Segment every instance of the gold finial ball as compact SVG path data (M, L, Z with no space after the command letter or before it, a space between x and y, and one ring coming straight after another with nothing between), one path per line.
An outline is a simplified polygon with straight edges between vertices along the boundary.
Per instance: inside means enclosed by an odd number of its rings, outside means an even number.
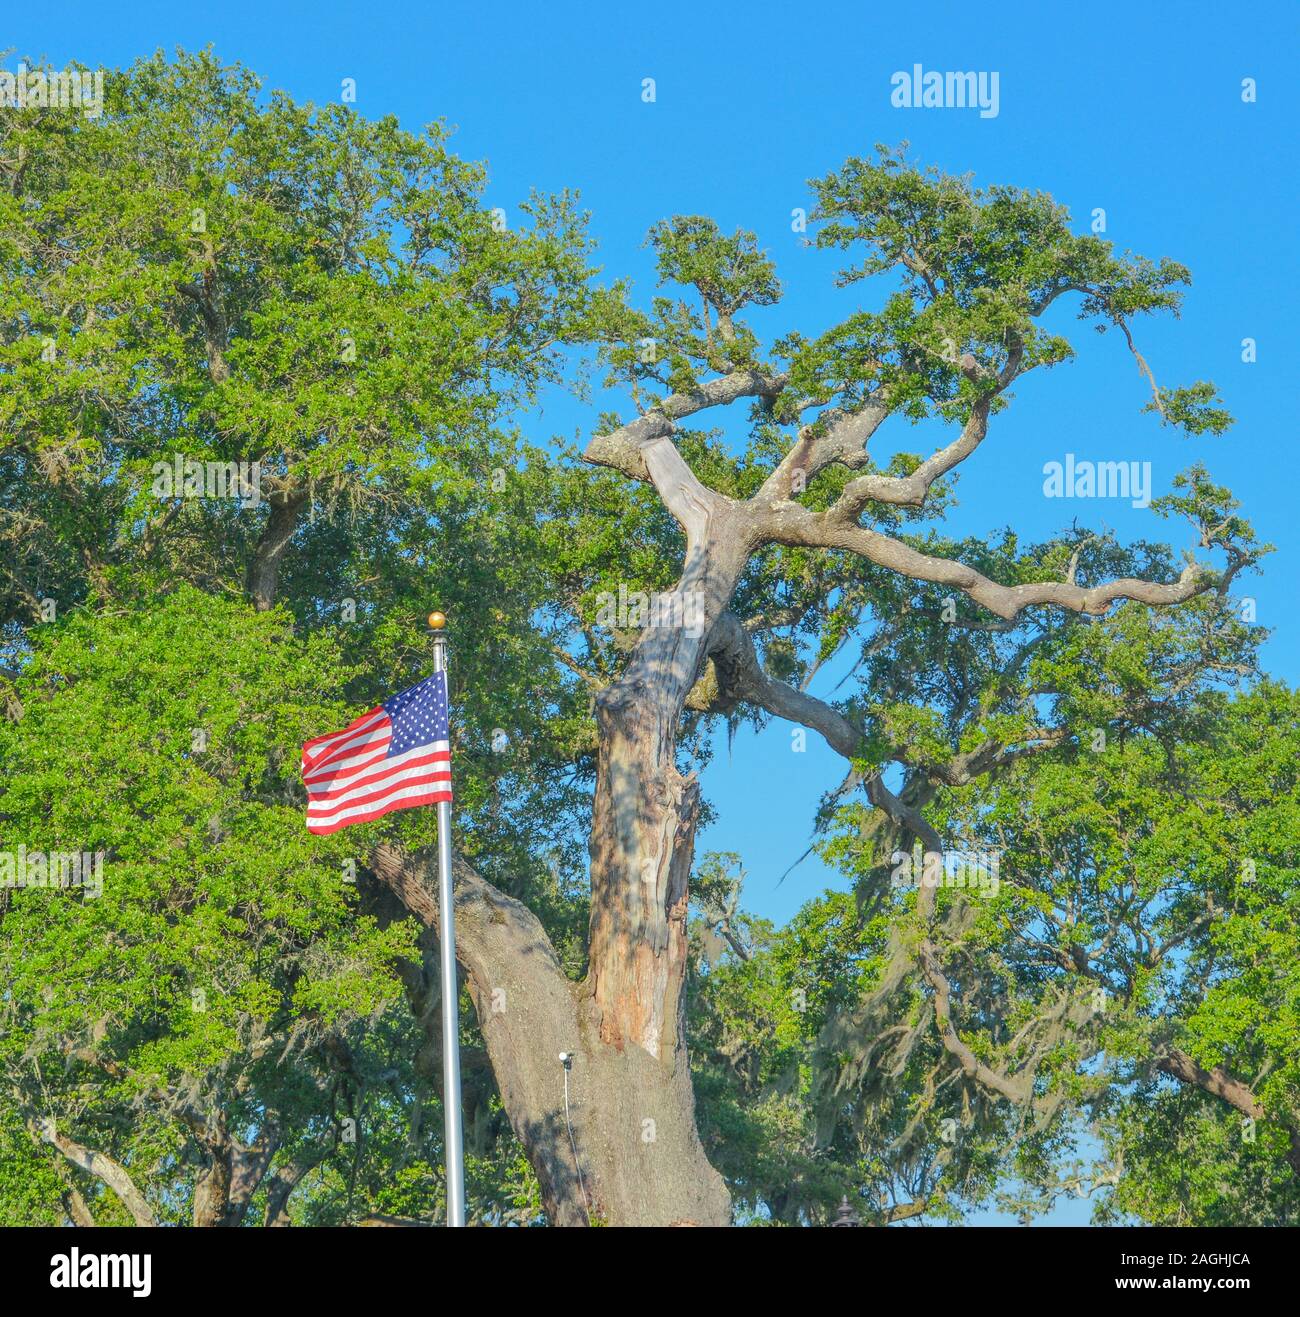
M428 614L428 626L433 630L440 630L446 627L446 616L441 612L435 611Z

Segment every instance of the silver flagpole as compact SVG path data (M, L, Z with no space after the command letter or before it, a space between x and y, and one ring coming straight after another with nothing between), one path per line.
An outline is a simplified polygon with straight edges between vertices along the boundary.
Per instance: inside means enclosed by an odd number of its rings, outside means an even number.
M446 1179L447 1183L447 1226L464 1227L466 1222L459 1050L458 1001L452 881L451 806L447 800L437 803L443 1060ZM433 670L435 674L447 671L445 615L434 611L428 619L433 641Z

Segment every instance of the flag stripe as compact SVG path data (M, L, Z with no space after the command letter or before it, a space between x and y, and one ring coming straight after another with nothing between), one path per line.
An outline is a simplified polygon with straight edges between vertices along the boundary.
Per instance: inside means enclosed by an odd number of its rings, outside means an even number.
M415 747L401 755L391 754L387 746L382 752L372 754L349 765L346 769L338 769L317 774L308 774L303 777L312 795L336 792L372 773L376 764L383 764L381 771L393 773L402 768L413 766L416 759L433 754L448 754L446 742L435 744Z
M341 804L366 798L390 788L394 781L415 781L430 778L435 774L441 774L446 780L450 780L450 765L445 761L431 761L422 767L417 766L399 775L374 775L350 785L346 788L323 796L313 797L309 804L309 813L331 812Z
M303 757L310 761L315 760L322 753L326 743L345 738L361 730L363 726L368 726L372 720L385 716L381 705L354 720L349 726L341 731L326 734L312 739L303 745ZM307 754L309 750L318 746L323 748L312 755Z
M400 791L413 787L432 789L449 790L450 773L444 769L404 780L396 788L390 783L376 790L359 791L339 800L309 812L309 818L316 820L327 820L358 808L368 808Z
M318 771L356 757L381 744L386 743L390 735L389 721L385 718L358 734L325 747L309 760L303 762L313 771Z
M353 824L369 822L394 811L452 800L451 792L443 791L424 796L389 804L366 814L355 817L350 817L326 826L308 823L308 830L315 835L328 835Z
M310 788L319 783L334 783L363 772L370 766L386 759L391 739L386 736L382 741L356 756L341 760L317 770L304 771L304 782Z
M327 789L312 790L308 809L315 807L317 802L332 802L371 784L385 781L393 775L387 766L360 771L344 780L327 783ZM449 771L449 753L445 750L432 753L420 753L412 757L405 757L404 768L412 770L433 764Z
M395 809L452 799L448 787L429 784L402 787L370 803L351 806L335 813L315 818L308 826L312 832L332 831L346 824L367 821L378 817Z

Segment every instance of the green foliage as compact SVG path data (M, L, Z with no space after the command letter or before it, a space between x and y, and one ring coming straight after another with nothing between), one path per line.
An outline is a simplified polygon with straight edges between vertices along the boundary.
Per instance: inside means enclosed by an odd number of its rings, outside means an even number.
M1198 382L1194 385L1175 389L1159 389L1157 397L1143 409L1156 412L1161 416L1162 423L1182 428L1189 435L1208 433L1218 435L1224 433L1232 423L1231 415L1217 404L1221 402L1214 385L1208 382Z
M457 844L486 877L537 913L572 978L587 964L586 832L597 742L593 696L617 678L637 629L599 621L610 597L671 589L681 567L682 533L653 492L514 428L549 387L585 387L584 349L642 410L721 374L763 374L740 435L678 423L673 440L703 484L731 499L757 493L812 405L854 410L870 395L909 420L964 423L1025 369L1066 363L1076 348L1038 318L1068 294L1085 322L1129 336L1138 316L1177 311L1189 272L1078 234L1050 196L921 170L887 149L815 180L814 245L851 254L840 286L880 295L815 336L792 329L767 344L746 317L782 296L775 266L750 232L679 214L650 229L660 290L639 310L622 284L598 288L585 218L571 194L527 197L505 219L485 206L486 170L453 154L445 125L414 134L335 106L301 106L209 53L149 58L110 78L102 117L29 112L0 122L0 156L21 163L0 198L0 853L103 852L103 888L0 887L0 1222L129 1221L126 1203L56 1153L41 1122L121 1165L168 1224L197 1218L219 1138L271 1148L270 1172L240 1222L271 1216L276 1184L301 1176L286 1215L297 1224L350 1224L373 1214L428 1222L444 1212L430 935L385 906L364 868L374 842L431 843L434 815L416 810L320 839L304 831L298 751L428 670L418 621L436 603L453 618ZM822 1223L846 1192L870 1222L960 1216L1015 1184L1026 1214L1051 1203L1083 1129L1106 1150L1101 1216L1177 1222L1293 1221L1300 1094L1296 892L1299 713L1294 692L1253 679L1260 633L1239 620L1225 585L1163 613L1125 604L1100 617L1044 611L1003 624L938 588L847 554L773 543L755 551L731 602L770 677L803 688L836 656L854 660L834 705L861 735L848 780L824 799L816 842L855 888L811 900L783 930L741 912L738 856L705 856L694 875L688 1016L703 1140L749 1222ZM951 476L919 507L867 502L863 524L1008 584L1176 575L1170 548L1069 531L1042 543L945 535ZM530 1225L545 1214L466 1003L463 1039L471 1208L477 1220ZM879 780L952 846L1001 856L995 891L939 889L929 905L894 879L918 838L849 791ZM1153 509L1182 518L1237 571L1265 553L1230 495L1196 464ZM262 506L158 492L155 469L175 456L262 465ZM1163 423L1218 436L1231 421L1211 384L1161 389L1139 356ZM1248 1141L1236 1111L1160 1067L1175 1051L1248 1087L1264 1116ZM826 467L792 497L824 514L860 474L910 475L919 455ZM943 1044L950 1022L979 1062L1028 1080L1023 1102L993 1096ZM707 763L715 718L764 720L741 705L684 717L682 768ZM294 508L273 609L250 585L284 509ZM928 942L952 986L945 1016L918 961Z
M1022 1184L1016 1210L1036 1212L1081 1183L1094 1194L1099 1220L1139 1219L1166 1224L1287 1223L1298 1209L1294 1150L1300 1118L1296 879L1300 868L1300 703L1295 692L1265 681L1233 698L1201 680L1170 709L1146 708L1141 725L1053 753L1017 759L999 777L949 792L932 811L947 844L998 855L998 887L977 896L941 887L934 929L954 987L953 1015L964 1041L990 1066L1034 1081L1022 1111L1006 1128L999 1173ZM862 811L844 810L827 854L855 875L876 921L901 895L877 884L878 860ZM876 1104L875 1072L857 1061L876 1047L860 1008L850 1012L849 1054L827 1054L831 1031L819 1038L815 1063L840 1076L836 1102L844 1103L846 1080L853 1108ZM915 1019L916 997L901 989L870 1016L875 1031ZM1076 1140L1086 1133L1098 1162L1072 1177L1061 1174ZM1161 1061L1175 1052L1189 1058L1212 1086L1175 1079ZM1059 687L1096 687L1097 676L1057 666L1050 680ZM1247 1110L1223 1100L1220 1082L1249 1094ZM936 1090L965 1081L952 1069ZM1141 646L1150 660L1170 645Z
M305 490L331 507L390 508L408 484L460 486L505 461L495 427L502 410L528 401L563 372L565 346L589 336L600 297L590 290L589 242L571 196L529 198L518 209L526 227L499 226L483 203L484 169L454 157L441 124L413 136L388 118L372 123L339 106L297 106L280 92L263 98L252 74L205 54L145 60L106 81L106 109L97 119L51 112L5 118L4 151L24 161L20 185L0 195L0 369L6 380L0 425L9 590L6 617L23 616L46 594L68 606L122 574L137 579L143 566L221 581L244 556L255 517L200 499L159 506L153 467L179 453L195 460L261 462L265 497Z
M617 301L591 286L590 246L572 196L529 198L503 227L484 204L485 170L455 157L439 124L418 135L332 107L299 106L208 53L149 59L110 77L100 118L40 112L3 119L3 154L24 166L0 201L0 542L2 849L103 851L104 893L14 887L0 891L0 952L7 978L3 1059L11 1145L22 1146L0 1220L67 1215L63 1162L26 1120L40 1118L129 1169L162 1220L188 1220L210 1155L205 1129L276 1143L272 1176L310 1164L291 1206L300 1218L340 1224L374 1211L432 1217L440 1210L441 1118L404 979L425 956L410 925L368 908L363 860L378 836L428 843L434 819L409 815L320 840L304 832L298 747L425 674L429 660L418 623L437 601L467 638L456 665L458 831L465 851L503 888L532 902L574 974L585 962L581 853L572 840L594 736L587 701L555 659L557 577L545 556L569 545L574 523L611 528L588 507L572 471L536 457L502 423L506 413L569 377L567 353ZM467 1104L484 1112L470 1176L479 1213L533 1220L537 1190L502 1114L473 1029L467 1033ZM221 499L157 496L154 465L187 458L262 463L261 510ZM268 528L266 504L296 496L305 506L278 581L284 612L256 614L246 600L245 570ZM101 1182L77 1172L76 1183L100 1223L129 1218ZM259 1219L269 1200L265 1185L246 1219Z
M840 282L846 286L890 270L902 270L903 288L876 314L860 313L811 344L791 339L792 371L801 388L884 385L896 407L917 419L935 413L952 418L1013 361L1021 367L1052 366L1074 355L1069 341L1038 326L1035 318L1066 293L1080 296L1078 318L1124 329L1133 316L1177 311L1190 273L1178 262L1116 254L1109 240L1071 232L1069 212L1046 194L1001 186L977 189L968 178L910 165L903 148L877 147L876 159L855 158L812 184L817 197L815 246L844 251L866 249L862 261L841 271ZM1208 405L1214 386L1199 383L1191 388L1160 391L1165 419L1195 432L1221 433L1230 419ZM969 365L984 369L983 384L971 383Z

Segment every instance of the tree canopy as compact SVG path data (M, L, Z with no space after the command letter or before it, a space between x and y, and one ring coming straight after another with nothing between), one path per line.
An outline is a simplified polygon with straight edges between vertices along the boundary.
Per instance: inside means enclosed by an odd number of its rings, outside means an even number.
M0 1223L271 1225L438 1219L443 1195L436 916L427 891L433 812L411 811L321 838L304 831L299 747L422 677L428 658L417 623L434 600L456 621L452 686L459 941L471 1217L489 1223L823 1223L845 1195L869 1224L950 1218L996 1203L1029 1218L1066 1193L1092 1194L1098 1221L1293 1223L1300 1169L1299 697L1258 670L1260 639L1232 592L1267 552L1201 452L1149 512L1172 537L1131 542L1076 524L1039 543L1011 526L960 538L943 526L965 460L992 461L1015 384L1082 351L1043 319L1060 302L1131 350L1135 407L1203 447L1220 441L1232 420L1212 383L1163 383L1138 347L1143 317L1177 312L1189 271L1079 234L1051 196L928 170L886 147L812 181L811 243L843 254L844 317L827 330L761 336L783 284L756 236L698 215L671 215L649 229L659 288L652 296L603 276L575 194L521 199L512 222L485 204L485 169L455 156L448 133L294 102L208 53L149 58L110 78L100 118L37 112L0 120L0 856L0 1187ZM847 879L779 928L743 909L744 854L693 854L716 733L777 718L822 736L844 761L804 839ZM593 416L584 447L537 433L528 411L547 388L586 394L594 370L628 401L626 415ZM19 881L28 856L99 856L79 886ZM877 464L868 445L886 422L945 442ZM571 1108L553 1065L559 1045L580 1047ZM159 475L202 467L194 490Z

